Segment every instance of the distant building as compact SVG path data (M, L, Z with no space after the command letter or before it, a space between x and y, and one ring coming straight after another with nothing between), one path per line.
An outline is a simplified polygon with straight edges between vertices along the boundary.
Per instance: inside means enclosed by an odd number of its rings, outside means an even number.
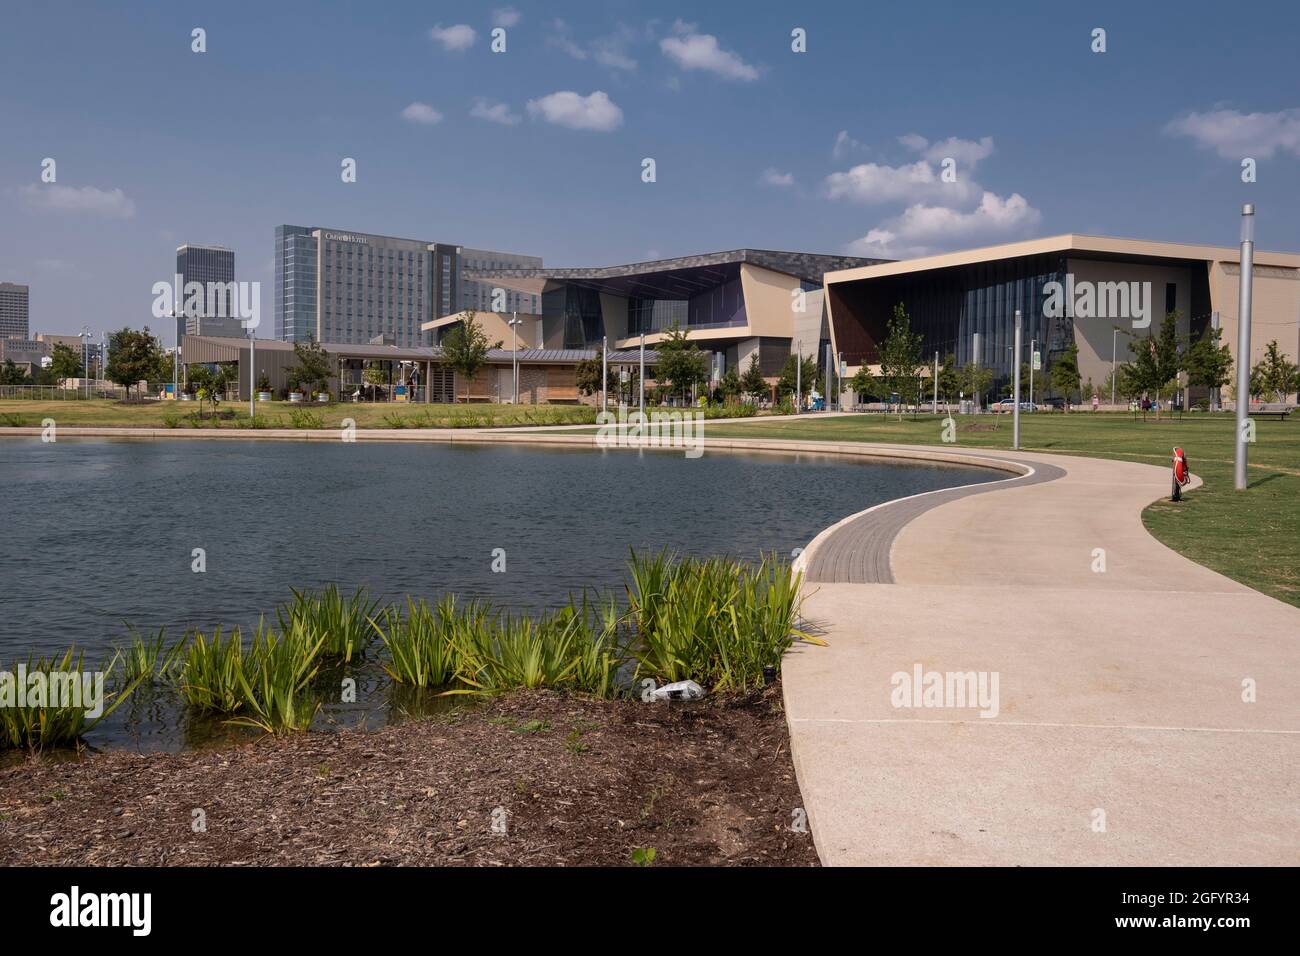
M288 342L313 340L325 344L363 344L378 339L405 348L431 344L432 336L421 327L435 318L467 308L486 311L493 307L494 286L466 279L465 272L474 262L473 268L538 268L541 258L460 247L450 244L315 227L280 225L275 230L274 338ZM496 299L503 311L538 311L538 297L503 287Z
M30 331L29 302L29 285L0 281L0 339L11 338L27 339Z
M183 333L195 335L236 336L247 334L236 313L237 305L235 286L235 256L233 250L221 246L185 244L176 249L176 273L182 277L182 289L191 282L198 282L207 290L213 285L217 285L212 298L216 306L216 314L186 315ZM205 313L207 309L208 298L205 291Z

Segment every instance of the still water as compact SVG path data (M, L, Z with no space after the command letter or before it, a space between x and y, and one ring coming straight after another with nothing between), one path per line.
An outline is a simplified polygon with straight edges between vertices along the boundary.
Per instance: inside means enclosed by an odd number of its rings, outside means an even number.
M711 453L690 461L679 452L572 449L459 444L230 441L0 440L0 667L77 644L96 662L124 643L128 625L178 636L189 628L250 627L290 596L289 589L336 584L348 591L362 584L388 601L411 594L433 600L448 591L523 610L556 604L586 588L621 589L629 548L746 557L773 550L787 556L832 522L876 503L920 492L988 480L987 471L946 466L882 464L818 455ZM164 701L153 714L143 698L134 718L120 711L94 731L92 744L175 747L191 742ZM493 573L493 549L505 550L505 573ZM201 549L205 571L196 573L196 549Z

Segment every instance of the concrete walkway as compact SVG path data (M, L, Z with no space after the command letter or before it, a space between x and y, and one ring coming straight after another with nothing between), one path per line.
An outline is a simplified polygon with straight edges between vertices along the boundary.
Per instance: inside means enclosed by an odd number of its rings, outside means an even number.
M1157 542L1141 525L1141 509L1169 491L1169 469L1067 456L980 454L1064 469L1053 481L999 481L980 493L937 502L884 542L894 583L808 583L805 615L824 628L830 647L799 646L782 670L795 765L818 850L825 864L1179 865L1300 864L1300 611L1184 559ZM997 716L982 717L975 707L895 707L893 674L913 675L918 664L922 672L997 673ZM817 564L825 533L805 551L805 563ZM1258 702L1243 703L1243 680L1254 680Z

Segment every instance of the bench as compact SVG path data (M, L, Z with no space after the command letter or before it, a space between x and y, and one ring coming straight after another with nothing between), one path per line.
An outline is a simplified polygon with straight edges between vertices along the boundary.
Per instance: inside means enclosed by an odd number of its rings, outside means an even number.
M1255 409L1248 410L1248 415L1252 417L1275 417L1280 420L1285 420L1293 410L1291 406L1280 403L1264 404Z

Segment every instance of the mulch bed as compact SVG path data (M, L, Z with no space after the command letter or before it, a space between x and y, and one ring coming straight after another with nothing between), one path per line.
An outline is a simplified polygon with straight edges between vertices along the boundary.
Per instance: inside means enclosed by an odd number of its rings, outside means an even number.
M654 865L818 865L811 834L790 829L802 802L789 754L789 742L778 685L739 699L653 704L573 698L550 692L520 692L444 716L362 732L313 733L266 739L244 746L170 754L108 753L70 762L35 758L0 772L0 865L628 865L636 848L655 848ZM196 832L197 809L203 811L207 832Z

